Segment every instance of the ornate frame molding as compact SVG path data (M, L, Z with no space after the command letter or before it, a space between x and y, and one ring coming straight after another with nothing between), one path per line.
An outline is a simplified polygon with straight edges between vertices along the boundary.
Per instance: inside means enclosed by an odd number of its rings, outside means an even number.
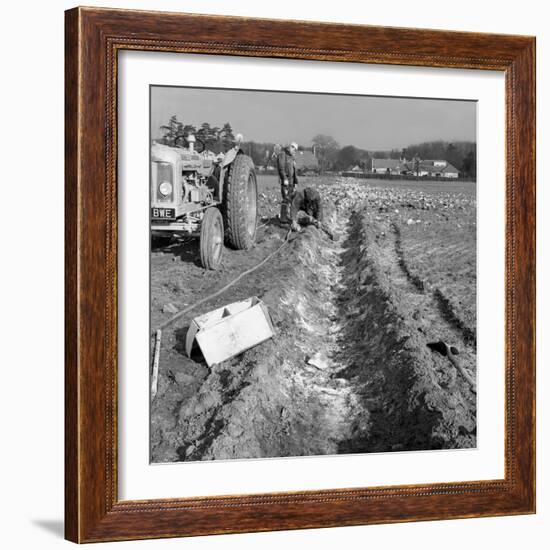
M66 11L66 270L66 538L76 542L88 542L334 526L534 513L535 505L535 39L531 37L287 21L86 8ZM117 482L117 53L125 49L172 52L305 59L504 71L506 83L506 471L505 479L456 483L313 491L243 496L205 497L142 501L118 501Z

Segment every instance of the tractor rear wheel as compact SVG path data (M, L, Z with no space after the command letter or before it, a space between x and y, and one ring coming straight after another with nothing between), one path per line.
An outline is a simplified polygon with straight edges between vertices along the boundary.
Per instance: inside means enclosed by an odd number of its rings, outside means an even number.
M229 168L228 175L225 181L223 199L226 227L227 231L226 235L228 243L235 249L248 249L252 247L255 241L258 214L257 203L257 183L254 165L250 157L241 153L237 155L235 159Z
M201 262L204 268L210 270L216 270L219 266L221 262L223 250L224 234L223 219L220 211L216 207L211 207L205 211L201 225L200 244L200 252Z

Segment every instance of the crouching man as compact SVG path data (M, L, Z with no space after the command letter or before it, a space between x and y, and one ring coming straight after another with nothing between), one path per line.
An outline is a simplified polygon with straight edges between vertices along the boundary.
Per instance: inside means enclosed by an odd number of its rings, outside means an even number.
M303 190L296 191L293 196L291 206L291 229L294 231L300 231L300 226L298 223L298 216L301 211L306 215L301 218L302 223L314 225L326 233L332 240L336 240L334 235L327 227L324 223L324 216L322 200L319 193L311 187L308 187Z

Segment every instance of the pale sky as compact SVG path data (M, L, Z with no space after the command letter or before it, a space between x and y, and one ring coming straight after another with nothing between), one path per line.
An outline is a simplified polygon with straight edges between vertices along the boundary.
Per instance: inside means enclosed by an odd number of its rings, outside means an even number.
M231 124L235 133L242 133L245 140L286 144L294 140L303 146L310 146L312 137L319 133L332 135L341 146L350 145L369 150L386 150L434 140L457 141L465 140L476 141L476 102L470 101L320 94L288 92L272 92L240 90L152 86L151 91L151 135L153 139L162 136L158 126L167 123L170 117L175 114L181 122L198 126L205 121L220 128L226 121Z

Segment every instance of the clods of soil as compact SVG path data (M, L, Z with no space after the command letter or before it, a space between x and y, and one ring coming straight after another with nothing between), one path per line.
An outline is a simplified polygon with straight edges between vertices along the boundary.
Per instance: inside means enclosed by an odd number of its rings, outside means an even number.
M394 214L413 198L371 189L354 181L330 181L312 177L311 184L318 187L326 201L329 227L341 237L336 243L312 225L293 235L286 246L269 262L217 298L179 320L163 332L158 392L151 406L151 461L157 462L336 454L475 447L476 443L476 393L447 358L427 348L427 343L442 340L459 347L461 366L475 378L475 330L458 313L453 317L432 284L407 268L408 255L400 232L412 216ZM206 273L198 264L190 242L175 242L152 253L152 326L168 317L163 305L175 304L179 309L220 288L280 246L288 229L279 225L271 212L277 190L267 189L259 208L267 221L260 228L256 247L250 251L226 251L223 271ZM276 332L275 337L228 361L208 368L198 350L189 359L183 350L188 325L194 316L249 296L259 296L269 308ZM437 210L438 198L428 197L417 204ZM378 196L380 206L373 209L372 196ZM462 196L457 204L464 208Z

